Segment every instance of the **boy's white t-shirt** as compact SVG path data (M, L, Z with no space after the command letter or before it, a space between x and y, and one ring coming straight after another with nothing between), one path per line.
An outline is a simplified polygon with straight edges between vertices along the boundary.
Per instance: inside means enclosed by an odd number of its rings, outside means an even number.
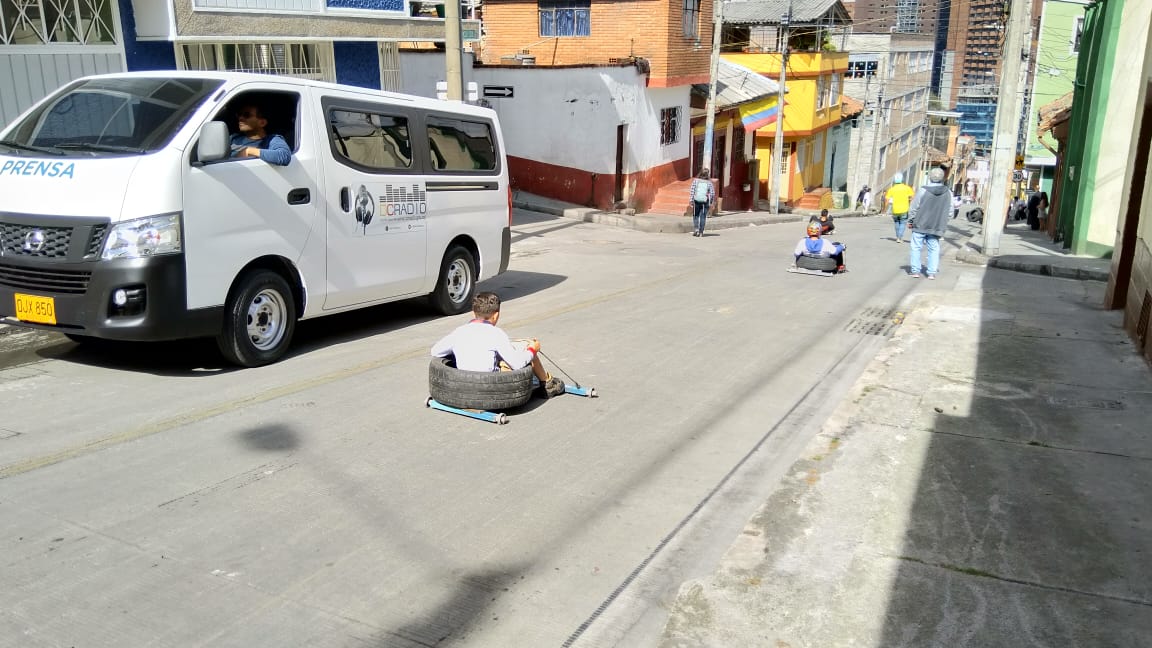
M456 368L469 371L496 371L497 360L501 359L514 369L526 366L532 361L533 355L529 350L515 347L505 332L496 326L483 320L474 320L459 327L439 341L431 349L431 355L437 357L455 356Z

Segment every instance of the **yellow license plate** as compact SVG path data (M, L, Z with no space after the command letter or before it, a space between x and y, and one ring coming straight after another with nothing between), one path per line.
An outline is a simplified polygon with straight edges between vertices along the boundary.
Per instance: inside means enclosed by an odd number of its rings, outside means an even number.
M54 305L54 298L16 293L15 298L15 314L18 320L37 323L56 325L57 323Z

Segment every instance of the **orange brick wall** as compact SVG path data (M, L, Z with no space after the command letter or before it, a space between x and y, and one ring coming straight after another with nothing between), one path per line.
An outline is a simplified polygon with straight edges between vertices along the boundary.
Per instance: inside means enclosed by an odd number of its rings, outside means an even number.
M649 86L668 87L693 83L706 83L709 75L709 58L712 34L712 0L702 0L699 34L701 46L695 49L695 39L687 39L682 32L682 0L631 0L608 2L592 0L590 15L590 37L540 38L537 3L518 0L489 0L485 2L484 19L486 35L482 44L480 61L489 65L501 65L501 57L512 56L524 50L535 57L537 66L607 64L609 58L641 57L648 60L651 66Z

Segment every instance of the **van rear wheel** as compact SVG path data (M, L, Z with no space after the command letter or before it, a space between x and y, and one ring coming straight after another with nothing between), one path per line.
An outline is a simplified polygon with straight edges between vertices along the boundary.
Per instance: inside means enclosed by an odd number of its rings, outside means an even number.
M244 275L230 293L226 306L222 331L217 337L217 344L225 359L232 363L246 367L257 367L275 362L283 356L291 342L296 320L295 305L290 288L282 276L269 270L257 270Z
M476 265L473 255L463 246L454 246L447 251L443 260L436 288L429 298L430 303L436 310L445 315L454 315L469 311L476 287Z

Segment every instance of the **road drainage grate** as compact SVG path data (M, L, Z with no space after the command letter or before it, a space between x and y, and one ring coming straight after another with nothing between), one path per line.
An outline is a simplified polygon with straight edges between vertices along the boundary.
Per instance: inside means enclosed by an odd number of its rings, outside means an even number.
M903 320L905 314L892 308L876 307L869 307L848 322L845 328L847 332L865 335L890 336L894 330Z

